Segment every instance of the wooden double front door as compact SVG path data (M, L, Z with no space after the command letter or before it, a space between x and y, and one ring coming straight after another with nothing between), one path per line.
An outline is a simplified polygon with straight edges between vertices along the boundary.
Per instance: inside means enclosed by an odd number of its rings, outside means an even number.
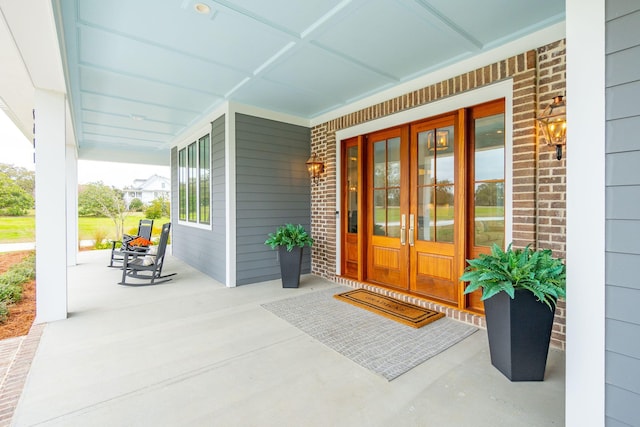
M445 115L360 136L343 142L343 274L388 287L421 295L450 305L473 310L481 310L482 306L477 295L465 297L458 279L464 269L466 258L488 251L493 242L504 247L504 102L500 100L491 103L452 112Z

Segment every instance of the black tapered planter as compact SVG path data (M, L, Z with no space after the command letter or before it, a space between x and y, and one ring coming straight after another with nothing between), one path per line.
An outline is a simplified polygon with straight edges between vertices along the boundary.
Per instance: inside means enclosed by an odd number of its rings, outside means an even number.
M285 246L278 247L282 282L283 288L297 288L299 285L301 270L303 247L294 247L290 253Z
M484 301L488 338L492 365L512 381L543 381L544 377L554 315L547 305L537 300L533 294L526 290L516 290L514 299L510 298L505 292L501 292Z

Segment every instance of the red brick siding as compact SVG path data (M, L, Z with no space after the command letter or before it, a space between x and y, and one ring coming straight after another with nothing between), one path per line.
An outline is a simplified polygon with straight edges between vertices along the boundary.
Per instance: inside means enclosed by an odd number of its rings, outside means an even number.
M538 197L536 221L537 229L537 247L552 249L555 256L565 258L566 250L566 159L567 154L564 146L562 161L556 159L555 147L539 145L537 176L537 187ZM539 110L545 108L552 100L554 96L560 95L564 96L566 91L566 45L564 40L541 47L537 50L538 56L538 78L537 89ZM555 316L551 342L552 346L564 349L566 340L566 301L559 301Z

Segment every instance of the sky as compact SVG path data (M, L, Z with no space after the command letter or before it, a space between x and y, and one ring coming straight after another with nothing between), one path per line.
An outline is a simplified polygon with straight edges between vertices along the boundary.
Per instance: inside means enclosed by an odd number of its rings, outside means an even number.
M170 171L168 166L135 165L136 174L131 176L132 164L128 164L94 161L78 160L78 184L102 181L104 184L121 189L132 184L134 179L145 179L155 174L169 178ZM32 144L15 126L2 110L0 110L0 163L10 164L31 170L35 170L33 159L33 149Z

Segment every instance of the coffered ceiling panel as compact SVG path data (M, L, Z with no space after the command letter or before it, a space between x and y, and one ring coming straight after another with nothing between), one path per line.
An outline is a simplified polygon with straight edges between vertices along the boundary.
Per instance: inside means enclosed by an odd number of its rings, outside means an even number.
M145 153L153 149L156 155L146 160L168 159L168 150L177 137L225 102L233 101L309 120L409 80L478 54L564 20L564 2L556 0L460 0L161 0L53 0L73 120L80 158L99 156L107 161L110 156L145 163Z

